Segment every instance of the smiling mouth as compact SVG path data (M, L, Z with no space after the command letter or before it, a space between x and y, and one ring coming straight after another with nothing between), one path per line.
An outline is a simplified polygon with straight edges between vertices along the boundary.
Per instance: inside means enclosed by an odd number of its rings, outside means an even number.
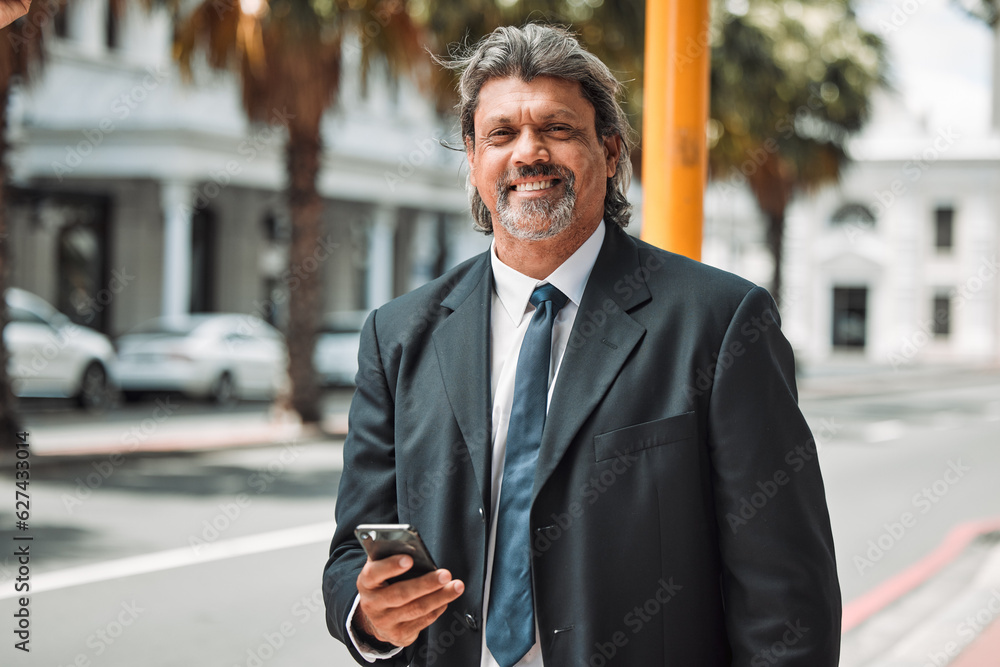
M516 192L523 192L544 190L552 188L559 183L559 179L550 179L552 180L539 181L514 185L510 189Z

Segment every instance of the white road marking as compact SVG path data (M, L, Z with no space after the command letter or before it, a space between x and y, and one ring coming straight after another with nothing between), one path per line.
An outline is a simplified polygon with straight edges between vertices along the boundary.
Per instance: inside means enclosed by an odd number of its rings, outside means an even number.
M868 424L863 431L863 437L869 443L884 442L897 439L902 436L905 430L904 423L900 420L887 420Z
M315 524L215 542L193 547L187 547L81 566L31 577L31 588L27 595L172 569L321 542L331 540L336 525L334 521ZM0 592L0 599L26 596L26 592L15 592L12 586Z

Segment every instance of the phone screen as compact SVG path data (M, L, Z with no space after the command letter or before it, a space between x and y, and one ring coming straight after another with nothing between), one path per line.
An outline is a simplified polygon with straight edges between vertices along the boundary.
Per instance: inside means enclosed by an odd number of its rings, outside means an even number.
M415 528L407 524L363 524L356 527L355 534L371 560L380 560L390 556L406 554L413 558L413 566L406 572L385 582L389 584L421 576L438 569Z

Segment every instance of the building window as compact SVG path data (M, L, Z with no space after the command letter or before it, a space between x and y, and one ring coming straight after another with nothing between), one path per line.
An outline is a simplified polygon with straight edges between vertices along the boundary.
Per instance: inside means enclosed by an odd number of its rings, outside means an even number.
M933 302L933 310L932 315L934 336L940 338L947 338L951 332L951 298L946 292L940 291L935 295Z
M872 226L875 222L875 216L868 207L858 203L849 203L840 207L831 217L831 223L835 225L853 225Z
M123 3L117 2L110 0L107 5L105 17L105 43L108 50L117 50L120 46L120 15L123 10Z
M940 252L949 252L953 249L954 233L954 208L947 206L935 208L935 248Z
M216 264L217 232L216 216L212 210L198 209L192 217L191 276L189 303L190 313L215 312L215 275L214 268Z
M850 349L863 349L866 343L867 287L835 287L833 291L833 305L832 338L834 347Z
M64 4L57 9L53 19L53 29L55 37L62 39L66 39L69 37L68 14L67 6Z

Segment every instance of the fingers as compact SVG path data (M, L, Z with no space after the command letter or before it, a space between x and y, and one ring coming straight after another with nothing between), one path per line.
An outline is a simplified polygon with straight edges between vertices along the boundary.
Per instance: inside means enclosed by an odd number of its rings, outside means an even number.
M357 582L360 600L358 610L361 614L362 628L377 639L399 646L405 646L413 642L421 631L435 621L444 611L449 603L459 597L464 591L464 582L453 579L447 570L438 570L414 579L386 585L385 581L405 572L412 566L412 559L406 555L375 561L368 561L359 575Z
M382 586L386 580L404 573L412 567L413 563L411 556L401 555L403 556L395 556L376 561L368 560L360 573L358 580L359 588L362 586L372 589Z

